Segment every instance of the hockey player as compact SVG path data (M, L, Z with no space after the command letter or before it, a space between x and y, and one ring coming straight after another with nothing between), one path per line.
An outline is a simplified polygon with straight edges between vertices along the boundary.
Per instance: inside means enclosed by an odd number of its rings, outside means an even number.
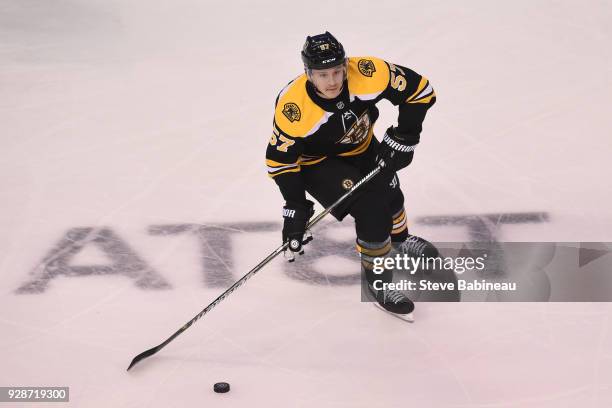
M272 135L267 147L266 160L269 174L277 184L284 198L282 239L294 253L303 253L302 248L310 239L305 227L313 214L313 203L306 198L305 191L327 208L365 175L379 165L383 170L331 213L340 221L347 215L351 215L355 221L358 251L370 294L386 311L404 316L412 312L414 305L403 293L392 290L382 290L374 281L391 282L394 271L386 270L381 274L374 274L373 269L374 258L388 256L391 251L417 256L438 256L435 247L425 240L408 233L404 202L396 172L411 163L427 110L436 102L435 92L426 78L403 66L395 65L374 57L346 57L342 44L328 32L313 36L308 36L301 52L305 72L283 88L276 100ZM379 115L376 104L384 98L399 108L398 124L388 128L380 142L373 136L373 126Z

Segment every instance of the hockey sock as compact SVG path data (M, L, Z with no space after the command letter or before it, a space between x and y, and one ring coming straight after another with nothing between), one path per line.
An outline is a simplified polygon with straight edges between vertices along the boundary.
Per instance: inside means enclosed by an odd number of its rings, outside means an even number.
M372 286L375 280L377 280L388 283L392 282L393 274L392 269L381 268L379 263L378 267L376 267L376 259L378 258L382 259L388 255L391 249L391 241L390 238L382 242L368 242L357 239L357 249L360 254L362 270L368 283Z

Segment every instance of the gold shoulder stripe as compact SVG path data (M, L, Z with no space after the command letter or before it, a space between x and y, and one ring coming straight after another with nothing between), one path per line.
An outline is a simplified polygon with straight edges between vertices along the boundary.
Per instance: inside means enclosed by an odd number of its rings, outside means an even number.
M266 165L272 167L282 167L286 166L297 165L298 163L299 162L289 163L283 163L275 161L270 159L266 159Z
M351 94L362 98L373 99L386 89L389 83L390 76L389 69L386 63L381 59L373 57L350 57L348 65L348 78L349 90Z
M325 114L324 110L315 104L308 95L306 89L306 83L307 79L305 73L294 81L282 95L278 101L275 110L275 123L282 132L293 137L305 137L316 127L323 118Z

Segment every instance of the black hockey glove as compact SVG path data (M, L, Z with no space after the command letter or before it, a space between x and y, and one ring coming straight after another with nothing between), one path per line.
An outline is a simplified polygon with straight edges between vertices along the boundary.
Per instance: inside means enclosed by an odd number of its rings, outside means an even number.
M383 140L379 146L379 151L376 160L377 164L386 172L395 172L406 167L411 163L416 145L409 136L398 133L397 129L392 126L386 130Z
M302 204L293 202L286 202L286 204L283 208L283 213L284 223L282 233L283 243L289 242L288 248L293 252L303 254L302 245L305 245L313 239L311 235L306 236L306 227L310 219L314 213L313 207L314 203L310 200L306 200L306 203ZM289 261L292 262L294 258L290 257Z

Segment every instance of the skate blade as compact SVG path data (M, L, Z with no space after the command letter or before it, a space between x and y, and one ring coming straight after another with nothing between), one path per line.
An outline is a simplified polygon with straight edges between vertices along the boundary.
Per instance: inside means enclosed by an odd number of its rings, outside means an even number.
M414 312L407 314L397 314L390 312L382 307L378 303L372 302L373 305L387 314L392 316L405 322L411 323L415 323L414 316Z

